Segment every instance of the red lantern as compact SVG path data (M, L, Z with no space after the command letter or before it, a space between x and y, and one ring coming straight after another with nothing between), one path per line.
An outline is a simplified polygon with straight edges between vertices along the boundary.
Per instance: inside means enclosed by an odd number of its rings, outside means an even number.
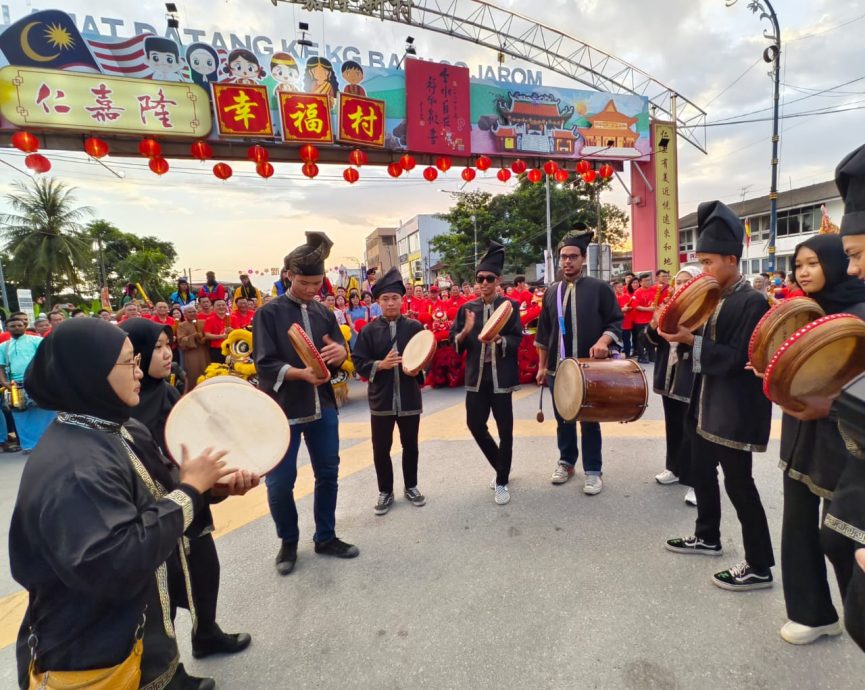
M554 173L554 178L558 183L563 184L569 180L569 174L567 170L560 168Z
M389 175L394 178L399 178L403 171L403 169L399 162L393 162L388 165L387 170Z
M559 169L558 165L554 160L549 160L543 165L543 169L546 175L550 176L554 176Z
M461 175L462 179L467 182L470 182L475 179L476 173L474 169L470 167L467 167L462 170Z
M264 161L256 164L256 171L259 176L265 179L270 178L274 173L274 166L268 161Z
M149 163L149 167L151 171L160 176L168 172L169 168L168 163L163 157L159 156L150 159Z
M301 146L299 152L301 160L306 163L313 163L319 159L319 151L313 144L306 144Z
M434 166L430 166L424 169L423 174L424 178L429 182L433 182L437 179L438 175L438 170Z
M416 166L416 162L413 156L409 154L404 154L400 159L399 163L403 170L407 172L411 170Z
M223 162L219 162L213 166L213 172L216 177L224 181L231 177L233 173L232 167Z
M435 166L442 172L447 172L450 168L452 164L450 159L446 156L443 156L436 159Z
M529 171L527 175L529 181L535 184L539 183L543 177L543 172L539 169L536 168Z
M365 151L361 149L355 149L350 152L349 157L349 162L356 167L360 167L364 165L368 162L368 157Z
M527 168L527 166L525 162L517 158L511 165L511 169L513 173L519 175L525 172Z
M139 153L146 158L155 158L161 156L161 146L155 139L149 138L144 138L139 144Z
M46 157L38 153L32 153L25 157L25 166L29 169L38 174L42 174L48 172L51 168L51 163Z
M348 167L350 168L345 169L343 173L344 178L349 184L353 184L358 181L359 177L358 171L354 168Z
M96 137L89 137L84 142L84 149L88 155L94 158L99 159L108 154L109 149L106 142Z
M19 150L26 153L32 153L38 151L38 140L36 136L26 131L16 131L11 138L11 143Z
M605 163L600 167L599 172L600 176L604 179L608 179L612 177L615 171L612 165Z
M501 168L497 173L497 178L502 182L508 182L511 176L511 171L506 168Z
M591 165L588 161L584 160L580 160L577 164L576 169L577 173L582 175L586 173L591 169Z
M582 175L582 178L586 184L590 184L596 181L597 175L597 171L591 169Z
M490 158L484 155L482 155L477 158L476 162L476 166L478 170L484 172L490 168L492 164L492 162Z
M266 148L259 145L253 145L248 149L247 154L248 159L258 165L269 161L269 154Z
M302 173L307 177L311 179L315 178L319 173L319 168L313 161L309 161L303 164ZM316 154L317 156L317 149Z
M206 141L196 141L191 146L191 153L193 157L203 162L212 157L213 153L211 146Z

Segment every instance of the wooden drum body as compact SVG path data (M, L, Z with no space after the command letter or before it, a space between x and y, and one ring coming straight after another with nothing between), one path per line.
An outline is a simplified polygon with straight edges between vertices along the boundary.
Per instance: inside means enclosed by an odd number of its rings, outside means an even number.
M640 418L648 405L648 386L644 371L635 362L625 359L618 360L610 359L602 360L586 358L562 360L556 371L553 395L557 412L568 422L576 421L587 422L631 422Z
M436 350L436 343L434 335L431 330L422 330L415 334L406 345L402 354L402 369L405 374L413 377L417 375L429 365L433 357Z
M720 285L716 279L706 274L700 274L687 282L679 289L675 293L661 310L658 317L659 330L668 334L674 334L683 326L693 332L705 324L709 319L719 303L721 295Z
M769 310L757 324L750 339L748 356L752 366L757 373L764 373L773 356L789 337L811 322L823 317L825 313L816 301L806 297L800 297L784 300Z
M298 323L294 323L288 330L288 336L291 343L298 355L307 367L311 367L320 378L331 378L331 373L317 349L309 337Z
M513 311L513 304L510 299L506 299L499 307L494 310L478 335L478 339L483 342L489 342L493 340L505 326Z

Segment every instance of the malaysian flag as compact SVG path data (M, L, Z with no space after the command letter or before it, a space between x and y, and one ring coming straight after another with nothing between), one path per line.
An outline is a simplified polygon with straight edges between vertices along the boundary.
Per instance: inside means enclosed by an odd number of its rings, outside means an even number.
M144 40L153 34L141 34L131 38L119 41L108 41L87 39L90 49L102 72L108 75L131 77L145 77L152 71L145 59Z

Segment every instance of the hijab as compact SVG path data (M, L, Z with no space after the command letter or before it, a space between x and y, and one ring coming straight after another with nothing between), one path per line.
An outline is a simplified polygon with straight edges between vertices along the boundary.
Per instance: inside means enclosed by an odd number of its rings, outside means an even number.
M840 313L859 303L865 302L865 283L857 277L847 275L848 258L844 251L841 236L836 234L825 234L812 237L795 246L794 260L800 249L806 247L815 252L822 267L825 279L825 286L820 292L807 295L819 303L827 314Z
M130 417L132 408L123 403L112 388L107 378L116 363L126 339L124 332L106 321L94 319L69 319L56 326L42 342L25 376L25 389L39 407L73 414L88 415L120 424Z
M172 389L166 379L151 377L149 370L156 344L162 333L166 333L170 337L170 327L159 324L144 318L133 318L120 325L121 329L126 332L133 346L136 355L141 355L141 368L144 375L141 383L140 400L138 405L131 410L131 416L149 429L153 437L159 444L163 446L165 422L176 400L176 395L172 394Z
M680 343L676 342L669 343L668 364L668 368L671 368L676 365L679 360L679 356L678 351ZM675 281L679 274L683 272L689 274L693 278L702 274L703 272L701 268L696 266L684 266L673 275L673 289L675 292Z

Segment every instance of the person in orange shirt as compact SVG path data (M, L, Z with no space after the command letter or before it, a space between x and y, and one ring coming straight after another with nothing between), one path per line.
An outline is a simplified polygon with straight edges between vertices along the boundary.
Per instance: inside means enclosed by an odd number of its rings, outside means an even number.
M232 331L231 319L228 313L228 308L225 300L220 299L215 302L213 312L206 320L204 324L204 336L209 345L211 358L211 362L221 363L225 363L225 356L222 354L221 347L226 335Z
M254 313L249 307L249 301L245 298L241 297L236 299L235 304L236 310L231 314L230 324L233 329L241 329L249 327L252 324Z

